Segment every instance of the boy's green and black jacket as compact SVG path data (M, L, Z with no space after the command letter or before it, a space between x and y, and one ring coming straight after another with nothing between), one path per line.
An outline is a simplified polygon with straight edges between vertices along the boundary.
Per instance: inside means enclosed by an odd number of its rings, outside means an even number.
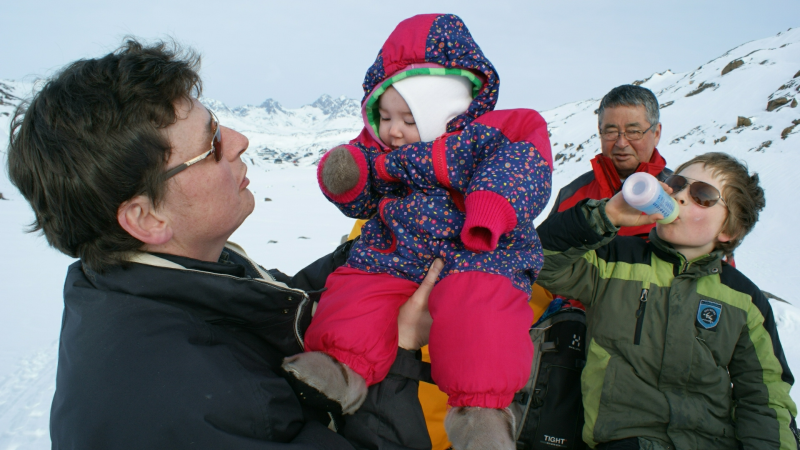
M616 229L605 215L605 200L587 200L549 218L537 228L545 251L545 263L537 281L551 292L581 301L588 308L587 362L582 375L582 392L586 419L582 437L590 446L629 437L654 438L679 449L798 449L795 424L796 408L788 393L794 380L784 357L770 305L758 287L736 269L722 262L722 252L715 252L689 261L658 237L654 228L648 242L636 237L616 237Z

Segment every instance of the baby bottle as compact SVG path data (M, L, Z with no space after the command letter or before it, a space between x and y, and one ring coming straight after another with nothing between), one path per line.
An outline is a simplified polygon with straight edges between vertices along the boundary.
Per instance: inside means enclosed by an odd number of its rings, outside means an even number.
M665 224L674 221L678 216L679 210L678 205L676 200L666 193L656 178L648 173L644 172L638 172L631 175L626 179L622 188L622 193L625 200L629 205L649 215L660 213L665 217L657 222Z

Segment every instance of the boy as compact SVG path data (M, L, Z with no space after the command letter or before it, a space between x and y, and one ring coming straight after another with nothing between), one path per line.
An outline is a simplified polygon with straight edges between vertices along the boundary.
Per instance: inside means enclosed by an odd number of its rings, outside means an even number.
M795 406L788 394L794 379L787 366L768 301L751 281L721 259L733 251L755 224L766 202L756 174L750 175L744 165L725 153L707 153L682 164L664 185L679 203L679 218L668 224L659 224L650 232L650 243L635 237L616 237L617 227L652 223L662 215L645 216L625 203L620 193L607 200L584 200L571 209L551 216L537 228L545 250L545 263L538 280L549 291L580 300L588 307L587 362L582 375L582 392L586 419L582 437L592 448L607 449L766 449L796 449Z
M356 139L327 153L320 161L318 175L322 192L348 216L369 219L346 264L331 276L304 341L307 353L287 359L284 368L297 379L337 401L345 414L357 410L368 386L384 378L396 354L398 300L408 289L415 289L433 258L444 259L444 269L430 299L431 326L430 341L433 380L449 397L450 410L445 425L454 448L514 448L513 419L507 407L529 376L533 351L528 332L533 315L526 301L544 257L532 223L549 199L552 161L545 121L533 110L493 111L500 83L496 72L458 16L435 14L416 16L402 22L389 37L366 76L362 106L365 128Z

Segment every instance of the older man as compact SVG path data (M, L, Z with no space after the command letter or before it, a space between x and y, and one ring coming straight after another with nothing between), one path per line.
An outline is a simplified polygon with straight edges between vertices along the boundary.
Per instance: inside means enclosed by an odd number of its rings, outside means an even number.
M634 172L648 172L663 181L673 172L666 168L666 162L656 148L661 138L661 124L659 120L659 104L655 96L649 89L632 85L622 85L611 90L601 101L598 111L598 124L601 148L601 153L591 160L592 170L582 175L560 190L550 215L570 208L583 199L595 199L610 198L621 189L623 181ZM646 238L653 224L633 227L623 227L618 234L638 236Z
M601 153L591 160L592 170L581 175L560 190L549 215L566 210L583 200L610 198L620 190L625 179L634 172L648 172L663 181L673 172L666 168L666 162L656 148L661 136L661 127L658 100L649 89L633 85L622 85L613 89L602 98L598 111L598 126L601 148ZM534 285L530 304L534 311L535 317L539 318L551 303L552 295L538 285ZM646 239L654 224L621 228L617 235L636 236Z
M280 373L281 359L303 350L302 337L328 273L347 260L347 243L292 277L261 267L227 239L253 211L254 201L241 157L249 142L242 134L220 125L215 116L196 100L201 82L195 70L200 58L159 45L148 47L133 41L103 58L77 61L59 72L14 118L8 156L9 175L35 212L35 228L42 230L52 247L81 260L69 267L64 292L65 303L55 395L51 415L53 449L196 449L430 448L416 390L414 352L427 341L426 295L436 276L435 269L401 313L400 351L390 377L370 390L362 409L342 423L332 403L310 391L295 393ZM311 406L330 405L327 411Z
M560 190L549 215L566 210L586 199L610 198L620 191L625 178L636 172L648 172L663 181L673 172L666 168L666 162L656 148L661 136L661 125L659 119L659 105L656 97L649 89L632 85L622 85L613 89L602 98L598 112L598 125L601 149L601 153L591 160L592 170L578 177ZM556 297L538 284L534 284L529 304L534 311L535 319L540 320L563 308L584 308L579 302L561 297ZM546 405L552 402L559 402L558 406L561 416L557 419L564 423L575 423L573 429L580 430L584 422L579 397L572 396L573 403L568 404L561 398L554 396L544 399ZM640 226L622 227L617 235L636 236L646 239L654 224L646 224ZM577 382L570 389L580 390L581 386Z

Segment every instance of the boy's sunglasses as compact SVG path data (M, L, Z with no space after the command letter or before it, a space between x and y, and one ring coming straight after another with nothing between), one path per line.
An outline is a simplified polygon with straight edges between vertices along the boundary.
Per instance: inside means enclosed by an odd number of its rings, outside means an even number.
M705 182L696 180L689 181L686 177L679 175L672 175L664 181L673 190L673 194L678 193L689 185L689 196L699 205L705 207L713 207L719 200L727 207L717 188Z
M213 153L215 161L218 162L222 159L221 136L221 128L218 119L212 110L208 110L211 115L214 132L210 150L165 172L165 179L168 179L196 163L201 161L209 156Z

